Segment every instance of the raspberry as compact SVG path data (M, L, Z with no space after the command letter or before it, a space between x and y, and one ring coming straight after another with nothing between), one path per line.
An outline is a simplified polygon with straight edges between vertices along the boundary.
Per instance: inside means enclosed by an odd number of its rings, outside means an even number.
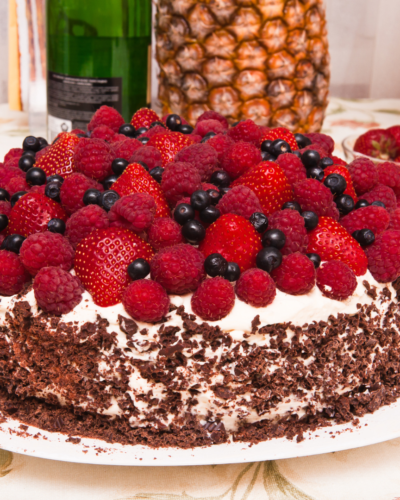
M394 230L388 230L378 237L373 244L366 248L365 252L368 259L368 268L374 278L379 282L385 283L388 282L392 282L398 278L400 274L400 231Z
M76 135L80 134L84 136L87 136L86 132L84 130L77 128L75 129L74 129L69 133Z
M376 167L374 163L370 160L366 158L357 158L348 165L348 169L350 173L353 183L354 188L359 196L371 190L378 184L379 180L379 175Z
M109 142L113 145L113 144L118 142L129 141L130 139L126 136L123 134L117 134L119 133L115 134Z
M115 133L111 128L106 125L101 125L95 128L94 128L90 136L91 139L100 139L106 141L111 142L113 138L116 134Z
M74 251L67 238L57 233L47 232L33 234L27 237L22 244L20 251L20 258L22 263L31 275L35 275L44 267L59 267L67 272L72 268L74 255Z
M229 174L232 179L236 179L253 167L262 161L260 150L252 144L242 141L237 142L227 150L222 160L222 168Z
M171 207L175 206L180 199L184 197L191 196L193 192L201 188L201 175L191 163L179 162L175 162L169 164L165 170L162 177L161 187L165 194L165 196Z
M321 290L322 294L332 299L338 300L340 301L345 300L353 294L357 286L357 280L355 275L348 265L338 260L334 260L324 263L316 270L317 278L317 287Z
M44 267L39 271L34 280L33 287L35 298L39 307L43 310L58 315L66 314L72 311L81 301L84 290L78 278L58 267Z
M196 135L198 135L203 138L204 136L210 132L213 132L217 134L222 133L224 133L226 129L222 123L217 120L211 119L207 119L209 120L204 120L197 123L193 132Z
M109 215L111 226L124 227L138 233L150 227L153 221L156 211L156 204L154 198L150 195L146 193L134 193L120 198L111 208Z
M44 195L45 193L45 191L46 185L42 185L40 186L32 186L29 191L31 193L39 193Z
M400 208L397 208L397 209L390 213L390 221L388 227L388 229L395 230L400 230ZM1 214L1 210L0 212Z
M333 203L333 196L330 190L316 179L307 179L296 183L293 187L295 200L299 203L303 211L313 211L319 216L327 215L330 210Z
M234 127L230 128L227 133L228 137L232 138L235 142L242 141L251 143L258 146L261 135L259 127L255 124L253 120L247 118L247 120L240 122Z
M249 187L240 185L234 187L221 198L217 206L221 213L221 215L230 213L242 216L248 220L254 212L263 212L261 205L257 196Z
M261 269L252 268L242 273L235 286L237 297L244 302L249 304L254 307L265 307L273 302L276 295L276 288L275 283L269 274Z
M0 266L1 270L0 277L0 295L9 296L16 294L20 292L24 284L30 280L30 276L22 264L19 257L15 253L4 250L0 250Z
M105 125L112 129L116 134L123 123L124 125L124 120L118 111L113 108L103 105L94 113L90 122L87 127L89 131L93 131L97 127L101 125Z
M219 191L218 187L212 184L208 183L203 183L201 184L201 188L203 191L214 190Z
M285 244L281 250L282 255L286 255L297 252L305 253L308 243L308 236L306 228L305 229L304 219L296 210L286 209L281 211L276 212L270 216L269 221L268 229L279 229L285 234L286 238Z
M19 159L22 155L24 151L22 148L13 148L8 151L4 158L4 164L6 163L13 158L15 158Z
M168 314L169 310L170 300L167 294L161 285L154 281L147 279L141 279L132 282L124 291L122 297L122 302L125 309L132 318L138 321L153 323L158 322Z
M330 217L336 221L339 221L340 217L340 214L335 203L333 201L332 203L328 209L327 210L325 215L328 217Z
M65 235L69 240L73 248L76 248L79 242L93 231L97 229L105 229L109 227L109 219L106 211L97 205L88 205L73 213L67 221Z
M102 185L80 173L74 173L65 179L61 187L60 194L61 202L67 213L72 214L84 206L83 200L83 196L87 189L92 188L102 191L104 190Z
M19 168L18 162L19 164L19 159L15 157L12 157L14 158L10 158L6 163L5 161L4 166L14 168Z
M193 133L191 134L189 135L191 136L189 136L193 144L196 144L201 142L202 138L201 136Z
M139 136L142 137L148 137L150 138L158 134L164 134L169 132L168 129L167 129L160 125L156 125Z
M8 217L11 211L11 206L10 202L6 201L0 200L0 214L7 215Z
M75 164L78 170L88 177L99 181L104 180L107 176L112 174L111 164L115 156L113 148L106 142L100 139L91 139L83 138L76 147L74 154L74 158Z
M207 144L215 149L217 153L218 159L221 162L225 154L230 147L234 145L234 141L226 135L217 134L217 135L211 138L207 141Z
M164 131L164 133L155 135L149 140L148 145L156 148L160 151L163 163L162 166L165 167L169 163L173 161L177 153L182 149L192 144L192 141L189 135L185 135L178 132L170 132Z
M204 264L204 256L200 251L188 244L181 244L161 249L153 258L150 263L151 271L151 278L158 282L166 289L168 293L183 294L196 290L205 277Z
M310 150L317 151L319 154L321 159L329 156L325 149L315 144L311 144L313 145L309 145L299 151L302 155L305 151Z
M21 177L14 177L7 183L6 188L10 195L11 196L16 193L22 191L28 191L30 190L30 186L26 183L25 178Z
M291 186L298 182L306 179L307 177L306 169L300 159L296 155L288 153L284 153L286 154L279 155L276 162L281 167L285 174Z
M156 167L160 167L162 164L162 158L160 153L155 147L147 146L142 146L136 150L128 161L131 163L142 162L146 164L149 170L149 171Z
M225 129L228 129L229 125L227 119L222 115L217 112L212 110L207 110L209 111L205 111L202 115L201 114L197 120L197 124L198 123L205 120L216 120L220 122L223 125Z
M127 139L129 140L120 141L112 144L112 148L114 152L114 158L122 158L128 161L137 150L142 147L142 143L135 139Z
M9 181L15 177L19 177L25 179L25 175L23 171L20 169L16 167L12 167L2 166L4 167L0 167L0 187L5 189Z
M181 228L177 222L170 218L162 217L154 220L148 231L148 241L151 246L157 251L163 248L183 243L183 238L181 232Z
M387 186L393 189L394 193L395 193L396 197L400 196L400 166L390 162L386 162L377 165L378 174L379 178L379 183Z
M228 281L220 277L216 277L204 281L192 296L191 301L191 306L194 313L202 319L208 321L217 321L227 316L233 308L235 301L235 293L232 284Z
M304 135L311 140L312 144L310 145L314 146L318 146L324 149L328 155L332 154L333 151L335 146L334 140L329 136L325 134L319 133L305 133Z
M207 144L193 144L179 151L175 157L174 161L185 162L191 163L196 168L200 174L202 182L208 182L213 172L218 169L219 162L217 154L214 148L213 148Z
M367 200L370 204L376 201L380 201L384 203L386 209L390 212L394 211L397 207L397 202L395 194L393 190L389 187L382 184L377 184L372 190L367 193L363 194L363 199Z
M384 232L387 228L390 220L390 216L387 210L382 207L369 205L369 206L360 208L351 212L341 219L340 223L351 235L355 230L369 229L377 236Z
M311 291L315 285L316 275L315 269L313 264L307 256L297 252L283 257L281 265L272 271L272 276L278 289L291 295L302 295Z

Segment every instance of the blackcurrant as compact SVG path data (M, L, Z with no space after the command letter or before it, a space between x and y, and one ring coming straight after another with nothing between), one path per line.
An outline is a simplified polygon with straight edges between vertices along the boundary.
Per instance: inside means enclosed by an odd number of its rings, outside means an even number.
M371 205L376 206L377 206L381 207L386 208L386 205L381 201L375 201L371 203Z
M307 178L311 178L315 179L319 181L322 181L324 177L324 171L322 168L318 167L311 167L306 170L307 176Z
M52 218L48 223L47 227L48 231L55 233L64 234L66 227L65 223L63 220L56 218Z
M6 189L0 188L0 201L9 201L10 199L10 195Z
M45 138L41 137L37 137L38 143L39 141L40 148L39 148L40 150L43 149L48 146L48 142Z
M178 126L177 125L176 131L181 133L187 135L191 134L193 132L194 128L188 124L182 124Z
M149 129L154 128L156 126L163 126L161 127L166 128L165 124L163 122L159 121L155 121L150 124Z
M211 131L209 132L204 136L200 142L202 143L206 143L207 141L216 135L216 133Z
M351 212L354 208L355 205L352 197L348 195L342 194L344 195L337 196L334 201L335 201L336 206L339 211L341 215L346 215Z
M238 264L234 262L228 262L227 270L226 271L224 275L224 278L231 282L237 281L239 279L241 272L240 273L240 268Z
M311 211L303 211L301 214L304 219L305 227L307 230L311 230L318 226L319 218L317 214Z
M211 224L217 220L221 215L220 210L214 206L212 204L201 211L200 212L200 218L202 222L209 224Z
M177 127L181 125L182 123L182 121L179 115L175 114L169 114L166 120L166 125L170 130L175 131Z
M143 137L138 137L137 140L138 140L144 145L148 143L150 139L150 138L146 136L141 136Z
M272 142L271 149L270 153L274 156L277 157L282 154L289 153L291 153L291 149L290 146L285 140L281 139L277 139Z
M10 204L11 202L11 207L12 207L16 204L19 199L27 193L26 191L21 191L14 193L11 197Z
M163 171L164 173L164 168L160 167L155 167L149 172L153 179L159 183L161 183L162 179Z
M10 251L19 254L20 249L22 245L22 244L26 238L24 236L17 234L12 234L14 235L7 236L1 245L0 249Z
M220 171L216 171L211 175L210 182L210 183L220 188L229 186L231 182L231 179L228 173L223 170L218 170Z
M117 158L112 161L111 168L115 175L120 176L124 171L129 164L130 163L126 160L122 158Z
M334 162L331 158L327 157L320 159L319 166L320 168L324 169L328 167L333 165L334 163Z
M289 209L297 211L300 213L301 213L301 208L298 202L294 201L289 201L285 203L284 203L282 207L282 210Z
M264 152L272 154L272 147L273 141L269 139L265 140L261 143L261 151Z
M118 193L112 190L107 190L100 194L100 206L105 209L103 210L109 211L114 204L120 199L120 197Z
M221 197L228 193L232 188L228 187L221 187L220 190Z
M249 221L253 226L257 232L262 233L268 228L268 219L263 213L259 212L254 212L250 217Z
M44 185L46 182L46 174L41 168L35 167L33 167L27 171L26 176L26 180L28 184L32 186L37 185L37 186Z
M369 202L367 200L363 199L359 199L355 205L355 209L363 208L369 206Z
M265 151L261 151L261 156L263 161L272 161L274 162L276 160L276 156L273 155L268 152Z
M100 205L101 201L101 191L98 190L93 188L89 188L91 189L86 190L83 196L83 201L84 205L96 205L94 204Z
M107 177L102 183L104 187L105 190L107 190L111 189L111 186L118 180L118 176L114 174Z
M195 212L193 208L190 204L182 203L178 205L177 206L174 211L174 218L177 223L178 221L178 224L183 225L187 222L194 219L195 215Z
M278 229L270 229L265 232L262 237L262 243L264 247L273 247L279 249L280 249L284 246L286 241L286 237L284 233L280 230Z
M138 160L134 162L137 163L143 167L146 171L149 171L148 165L144 162L140 160Z
M313 264L316 269L319 268L319 267L321 263L321 258L318 254L314 253L307 253L306 256L311 260Z
M195 245L199 243L204 239L205 235L205 229L203 225L199 221L195 220L190 220L182 226L182 234L186 240L190 243Z
M142 134L148 131L148 128L144 127L139 127L141 128L136 129L136 135L135 133L136 138Z
M339 195L343 194L346 189L347 185L347 183L345 179L342 175L335 173L328 175L324 181L324 185L335 195Z
M294 134L295 139L299 148L299 149L303 149L305 147L312 144L311 140L307 137L300 133L295 133L297 134Z
M317 151L313 150L306 150L305 152L301 154L301 160L304 166L307 168L317 167L319 165L320 159L320 155Z
M49 198L57 202L60 202L60 196L61 184L57 182L51 182L51 183L45 185L45 195Z
M65 179L61 176L57 174L50 175L52 176L47 177L46 181L48 184L52 182L58 182L59 184L63 184L64 180Z
M29 156L35 159L36 157L36 152L31 150L26 150L28 151L23 151L22 156Z
M221 254L217 253L210 254L205 260L204 263L205 272L211 277L224 276L227 270L228 266L228 262Z
M273 247L266 247L259 251L256 258L256 263L257 267L264 270L269 273L280 265L282 261L282 254L277 248Z
M203 210L211 204L211 200L209 195L206 191L200 190L198 190L193 192L190 199L191 206L196 210L201 211Z
M0 231L2 231L7 228L8 224L8 216L4 214L0 214Z
M126 136L134 139L136 131L134 126L132 124L126 123L119 127L118 133Z
M18 163L19 168L25 172L32 168L35 163L35 158L29 155L24 155L19 158Z
M211 200L211 204L214 205L216 205L220 199L221 197L219 191L215 189L211 189L207 190L207 192L209 195Z
M129 275L131 279L135 281L135 280L144 279L150 272L150 266L148 262L144 259L143 258L139 258L129 264L127 269Z
M352 234L353 238L363 247L371 245L375 240L375 236L373 232L369 229L363 229L355 231Z
M27 136L24 140L22 146L25 151L27 150L31 150L35 152L39 151L40 147L40 144L39 139L33 136Z

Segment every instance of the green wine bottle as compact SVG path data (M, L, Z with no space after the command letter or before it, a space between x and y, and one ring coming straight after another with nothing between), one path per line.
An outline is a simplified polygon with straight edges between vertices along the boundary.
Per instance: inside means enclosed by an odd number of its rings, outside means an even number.
M150 101L151 16L151 0L47 0L46 9L47 18L48 122L48 136L52 139L60 132L79 128L85 130L94 112L102 105L112 106L119 111L128 123L137 108L148 105Z

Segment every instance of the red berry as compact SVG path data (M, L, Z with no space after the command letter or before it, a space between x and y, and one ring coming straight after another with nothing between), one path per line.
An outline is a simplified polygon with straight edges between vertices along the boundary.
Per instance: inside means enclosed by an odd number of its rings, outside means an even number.
M395 139L396 144L399 150L400 150L400 126L398 125L397 125L387 128L387 132L389 132L391 136Z
M397 208L396 210L390 213L390 221L388 227L388 229L395 230L400 230L400 208Z
M374 278L379 282L385 283L388 282L392 282L398 278L400 274L400 231L392 230L388 230L378 237L373 244L368 247L365 251L368 259L368 268Z
M90 135L91 140L92 139L100 139L104 141L111 142L116 134L115 133L111 128L106 125L100 125L93 129L93 130Z
M169 164L165 170L162 177L161 187L164 192L165 196L171 207L175 206L178 201L184 197L191 196L194 191L201 189L201 178L200 174L197 170L191 163L179 162L175 162Z
M340 220L341 225L351 234L356 230L369 229L377 236L384 232L388 227L390 219L390 216L387 210L382 207L370 205L370 206L360 208L351 212Z
M88 130L91 131L97 127L102 125L106 125L116 133L117 133L120 127L124 124L124 120L118 111L111 107L103 105L94 113L88 126Z
M389 131L382 129L372 129L359 136L354 145L354 150L365 155L386 160L397 157L398 149L396 141Z
M357 158L350 163L347 168L349 170L356 193L360 196L365 193L372 190L379 182L379 176L378 171L374 163L370 160L366 158Z
M312 143L311 145L314 146L316 145L324 149L329 156L333 153L335 145L334 140L329 136L325 134L319 133L314 133L316 132L312 133L308 133L304 134L306 137L310 139Z
M170 293L181 295L196 290L205 277L204 266L204 256L195 248L188 244L180 244L174 246L161 249L153 258L150 263L151 271L151 278L159 283Z
M58 136L58 140L49 147L47 151L38 158L36 157L36 161L35 166L44 170L47 176L58 174L66 178L74 172L76 171L76 167L74 159L74 151L80 140L76 135L69 133L62 133Z
M163 248L176 245L183 243L183 238L181 232L181 228L177 222L170 218L163 217L154 220L148 231L148 241L151 246L157 251Z
M9 215L11 211L11 206L10 202L6 201L0 200L0 214L3 214L9 216Z
M186 147L193 143L189 137L189 136L182 134L178 132L164 132L165 133L154 135L149 141L146 145L154 147L159 150L162 158L162 165L163 167L174 160L175 155L181 150Z
M275 282L268 273L260 269L252 268L241 274L236 284L235 290L238 298L244 302L249 304L254 307L265 307L273 302L276 295L276 289Z
M125 309L132 318L139 321L154 323L159 321L168 314L169 310L170 300L167 294L160 284L154 281L147 279L140 279L132 282L125 290L122 296L122 302Z
M195 128L193 132L196 135L198 135L203 138L204 136L210 132L213 132L217 134L220 133L224 133L226 129L222 123L217 120L210 119L208 120L204 120L197 123Z
M319 146L315 144L311 144L313 145L309 145L299 151L302 155L305 151L311 150L316 151L319 153L321 159L329 156L325 149L320 146Z
M111 226L115 225L118 227L119 223L123 223L121 227L125 227L135 232L139 233L149 228L153 221L156 211L156 204L154 198L150 195L146 193L135 193L121 198L110 208L109 217Z
M33 283L34 294L38 305L42 310L58 315L66 314L72 311L81 301L84 290L78 278L58 267L43 267L37 274Z
M156 125L140 135L139 137L146 137L150 138L158 134L163 134L170 133L170 131L164 127L160 125Z
M306 169L300 159L296 155L289 153L284 153L286 154L279 155L276 162L282 169L286 176L289 182L292 187L298 182L307 179L307 174Z
M242 141L251 143L258 147L261 135L259 127L255 124L253 120L247 119L247 120L240 122L234 127L230 128L226 134L236 142Z
M116 157L112 147L106 142L100 139L82 138L77 146L75 150L74 159L77 170L78 170L89 178L99 181L103 180L112 173L111 165L114 158Z
M162 158L160 152L155 148L147 145L139 148L134 152L129 160L127 160L131 163L144 162L147 166L150 172L154 167L160 167L162 164Z
M124 139L126 140L115 142L112 146L114 154L114 158L122 158L129 161L133 154L139 149L143 146L141 142L135 139Z
M263 212L260 202L254 192L246 186L235 186L222 197L217 205L217 207L220 211L222 215L231 213L242 216L246 219L249 219L254 212Z
M315 285L316 275L314 265L306 255L297 252L283 257L281 265L272 271L272 276L278 289L283 292L293 295L301 295L306 294L312 290Z
M273 141L277 139L282 139L286 141L289 145L292 151L298 150L299 149L294 135L291 131L286 128L282 127L276 127L278 128L269 129L266 133L262 134L259 140L260 145L266 140L271 140Z
M131 120L131 124L137 129L143 127L148 128L152 123L156 121L160 121L160 119L156 112L148 108L141 108L135 112Z
M355 275L348 265L338 260L333 260L323 263L317 270L317 287L321 290L322 294L332 299L339 300L345 300L353 294L357 286L357 280Z
M6 184L5 189L8 191L10 195L11 196L16 193L22 191L29 191L30 187L27 183L24 177L14 177Z
M229 174L232 179L236 179L260 163L262 159L260 150L252 144L242 141L240 141L233 144L226 152L222 160L222 168Z
M21 178L25 181L25 173L20 169L18 167L0 166L0 186L1 188L6 189L8 184L13 178L17 177Z
M33 234L27 237L22 244L20 251L20 258L23 265L32 275L36 275L43 267L59 267L67 272L72 268L74 255L74 250L68 240L60 234L47 231L46 232Z
M233 308L235 300L235 293L232 284L228 281L220 277L216 277L204 281L192 296L191 300L191 304L193 312L202 319L208 321L217 321L227 316Z
M22 155L24 151L22 148L11 148L6 154L4 157L4 164L6 163L13 158L15 158L19 159Z
M15 253L4 250L0 250L0 267L1 271L0 276L0 295L7 296L11 296L20 292L24 284L30 280L30 276L22 264L19 257Z
M393 189L394 192L397 198L400 196L400 166L390 162L383 162L385 163L378 164L377 167L379 179L379 183L383 184Z
M384 203L386 209L389 213L397 209L397 201L396 196L393 190L389 187L382 184L377 184L372 190L367 193L363 194L363 199L367 200L371 205L375 201L380 201Z
M276 212L270 216L269 221L268 229L279 229L285 234L286 238L285 246L280 250L283 255L286 255L297 252L305 253L308 245L308 236L303 217L295 210L286 209L281 211Z
M106 211L97 205L88 205L73 213L67 221L65 235L69 240L74 249L82 239L87 236L93 231L97 229L105 229L109 227L110 222Z
M39 186L35 185L36 186L32 186L29 190L30 193L39 193L43 195L45 195L45 193L46 185L43 185Z
M225 154L232 145L233 147L234 141L226 135L218 134L217 135L211 138L207 141L207 145L208 145L214 148L217 153L218 158L219 162L222 162L222 160Z
M87 177L81 173L74 173L66 179L61 186L60 195L62 205L68 214L72 214L84 206L83 197L86 191L91 188L103 191L103 186L94 180Z
M181 150L175 157L174 162L186 162L192 164L200 174L202 182L208 182L213 172L218 169L219 163L217 154L214 148L213 148L207 144L193 144Z
M358 199L353 185L351 176L349 170L345 166L339 165L334 165L327 167L324 171L323 183L327 176L335 173L341 175L346 181L346 188L343 194L351 196L354 202L357 203Z
M303 211L313 211L319 216L326 215L330 209L333 203L333 196L330 190L320 182L315 179L307 179L297 183L293 188L295 200L299 203Z
M220 122L224 127L227 130L229 126L228 121L224 116L217 112L212 110L209 110L202 113L197 120L197 124L198 123L205 120L216 120Z

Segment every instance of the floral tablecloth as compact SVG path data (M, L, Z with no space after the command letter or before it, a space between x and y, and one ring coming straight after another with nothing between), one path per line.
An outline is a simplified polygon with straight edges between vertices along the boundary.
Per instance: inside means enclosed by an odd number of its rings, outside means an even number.
M0 450L0 500L119 500L260 500L400 500L400 438L390 441L358 449L302 458L246 464L188 467L126 467L73 464L30 457ZM347 135L361 133L367 129L381 126L385 127L400 123L400 100L350 101L332 98L324 124L323 131L333 136L336 142L336 154L342 155L341 142ZM11 112L3 104L0 108L0 160L10 147L20 147L23 137L28 134L27 117L23 113Z

